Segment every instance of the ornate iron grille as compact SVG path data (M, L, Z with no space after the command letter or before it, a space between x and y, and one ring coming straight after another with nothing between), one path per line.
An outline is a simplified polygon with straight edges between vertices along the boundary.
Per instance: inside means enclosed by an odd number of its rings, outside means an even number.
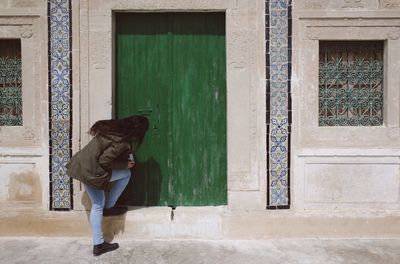
M22 72L21 49L20 39L4 39L0 41L0 126L22 126Z
M383 124L383 42L379 41L320 41L319 74L319 126L379 126Z

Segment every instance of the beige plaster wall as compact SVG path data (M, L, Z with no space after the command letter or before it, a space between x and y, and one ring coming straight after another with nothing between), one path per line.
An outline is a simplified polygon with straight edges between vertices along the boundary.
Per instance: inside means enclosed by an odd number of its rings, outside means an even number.
M48 119L47 58L47 1L23 0L9 1L2 1L0 12L0 38L17 38L21 40L22 68L23 126L14 127L0 127L0 207L7 206L25 206L44 209L48 208L49 203L48 144Z
M74 116L79 111L81 120L79 124L73 123L80 126L80 135L74 134L74 149L78 149L77 145L89 142L89 137L86 132L96 120L113 117L113 87L114 83L113 70L113 12L167 12L171 11L194 12L220 11L226 13L227 68L228 170L228 206L232 209L264 210L266 203L266 163L265 156L266 150L265 133L265 59L264 36L265 32L264 19L264 0L162 0L155 1L139 0L135 1L117 0L80 0L79 5L79 26L75 24L73 30L80 33L79 37L80 83L78 93L74 93L75 98L79 93L80 99L79 109L75 103ZM76 200L79 204L81 200L81 192L76 192ZM76 204L76 209L81 205Z
M399 233L396 223L399 214L400 158L400 107L399 103L400 71L400 0L294 0L293 19L293 74L292 78L293 116L291 167L292 208L288 210L266 211L265 53L264 0L135 0L73 0L72 4L73 30L73 150L77 151L89 141L87 130L96 120L112 117L113 65L112 37L113 33L112 12L226 11L227 27L228 158L228 207L208 208L177 208L172 221L170 208L137 208L127 214L125 236L130 237L180 237L254 239L275 237L352 236L392 236ZM40 235L58 233L66 235L89 234L87 212L44 212L36 209L47 210L49 201L48 178L47 17L47 0L4 0L0 12L0 37L19 37L22 42L23 70L24 126L15 128L0 128L0 207L9 205L14 216L0 218L3 235L28 234ZM318 39L383 39L386 43L385 122L382 127L368 128L321 128L317 126L318 104ZM81 202L86 200L79 183L74 183L75 210L85 209ZM16 211L14 204L32 208L31 213ZM315 214L329 217L308 217ZM76 225L83 222L87 225Z
M400 178L400 103L399 99L400 79L400 1L396 0L318 0L300 0L294 2L293 27L293 77L292 81L293 101L293 113L292 176L291 180L293 193L292 199L295 212L319 212L336 211L340 212L357 209L364 211L381 210L400 210L399 194ZM381 40L385 42L384 117L384 125L379 127L318 127L318 58L319 40Z
M294 0L293 27L293 73L292 80L293 102L292 167L291 171L292 207L289 213L327 212L359 209L366 210L399 210L400 160L400 107L399 102L400 74L400 0ZM264 0L165 0L161 1L81 0L72 2L73 33L73 148L76 152L90 140L86 130L97 120L113 116L113 12L166 12L170 11L195 12L219 11L226 12L227 55L228 133L228 210L265 211L266 200L265 83L265 57ZM21 37L23 62L24 126L11 128L0 128L0 204L9 203L13 198L18 204L22 201L36 207L48 208L48 165L47 30L47 0L7 0L0 12L0 37ZM382 127L365 128L361 127L321 128L317 126L318 92L318 41L328 39L347 40L351 39L382 40L386 42L385 73L385 121ZM79 183L74 182L75 208L82 209L82 191Z

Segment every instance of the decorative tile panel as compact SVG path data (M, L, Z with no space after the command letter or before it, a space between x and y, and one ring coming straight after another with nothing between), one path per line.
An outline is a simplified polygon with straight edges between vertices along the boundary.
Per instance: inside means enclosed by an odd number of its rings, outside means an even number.
M66 174L66 170L65 166L71 155L71 147L72 129L71 131L72 118L71 109L72 111L71 64L71 4L70 0L48 0L48 20L49 46L49 117L50 159L50 209L57 210L68 210L72 209L72 181Z
M271 0L266 2L266 33L267 95L267 158L268 181L267 192L267 209L282 209L289 208L290 202L290 187L289 183L290 161L290 137L291 115L291 94L290 87L291 65L291 17L292 5L291 0Z

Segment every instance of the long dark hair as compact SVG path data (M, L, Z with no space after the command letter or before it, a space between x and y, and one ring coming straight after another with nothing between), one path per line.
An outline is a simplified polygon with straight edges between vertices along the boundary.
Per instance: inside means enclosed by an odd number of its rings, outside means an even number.
M139 143L141 143L147 131L149 126L149 122L147 118L143 116L139 115L135 115L125 118L121 119L101 120L97 121L89 130L89 134L93 136L99 135L106 136L111 135L121 137L121 141L136 141Z

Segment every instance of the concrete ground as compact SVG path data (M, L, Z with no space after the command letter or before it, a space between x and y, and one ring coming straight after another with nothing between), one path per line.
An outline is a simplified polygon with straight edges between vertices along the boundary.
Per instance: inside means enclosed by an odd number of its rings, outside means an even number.
M256 264L280 264L291 263L312 264L316 263L327 264L379 264L400 264L400 239L291 239L269 240L142 240L119 240L120 248L113 252L108 253L98 257L93 257L91 251L91 241L87 238L47 238L43 237L38 238L3 237L0 240L0 263L55 263L59 264L66 263L116 263L120 264L129 263L145 264L149 263L162 264L217 264L222 263L237 264L241 263Z

